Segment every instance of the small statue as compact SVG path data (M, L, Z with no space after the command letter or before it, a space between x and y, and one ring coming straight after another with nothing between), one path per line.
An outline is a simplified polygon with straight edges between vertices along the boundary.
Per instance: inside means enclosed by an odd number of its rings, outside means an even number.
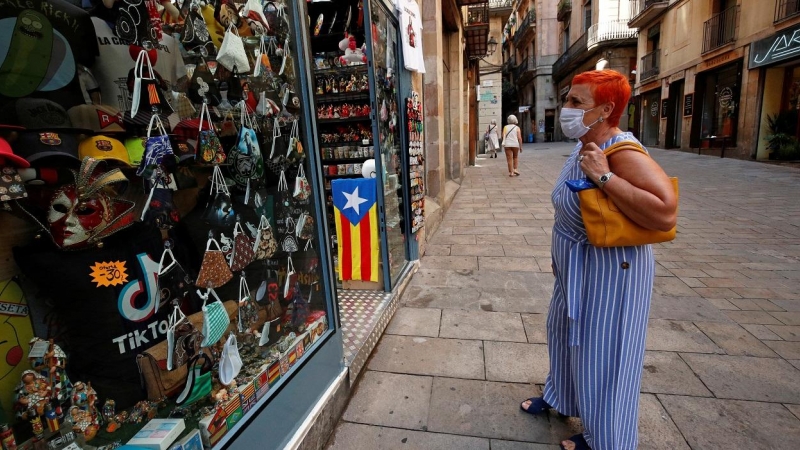
M335 76L331 75L328 80L329 80L329 85L331 89L330 93L335 94L339 94L338 83Z
M339 83L339 93L344 93L348 92L347 89L347 78L343 76L341 77L340 77L338 81Z
M352 36L348 36L348 43L347 47L344 51L344 55L340 57L340 61L343 66L365 64L367 60L362 48L357 48L356 40L354 36L350 35ZM340 46L341 49L341 43Z
M15 389L15 400L14 407L18 417L24 420L29 420L28 413L29 408L33 408L39 416L43 415L45 411L45 406L49 404L52 390L50 385L43 376L32 370L27 370L22 373L20 382Z
M350 105L346 103L341 106L341 117L344 118L350 117Z
M72 406L69 411L73 426L72 428L74 432L85 435L83 436L87 442L93 439L96 435L100 427L97 417L92 415L90 411L82 409L76 406Z
M66 372L67 358L65 353L58 345L54 344L53 340L46 341L37 337L33 337L29 342L30 350L33 350L34 346L41 346L46 345L47 349L42 356L35 356L29 357L29 361L33 370L46 379L53 390L52 394L56 401L57 405L54 405L57 409L69 399L73 387ZM29 354L37 354L29 351Z
M369 83L368 74L364 73L365 74L362 74L359 82L360 84L360 89L358 89L362 92L368 92L369 90Z
M336 106L334 107L333 108L333 118L341 118L340 112L341 110L340 106Z
M91 413L93 415L97 414L95 403L97 402L97 392L91 387L91 383L84 384L83 382L79 381L75 383L71 399L72 406Z

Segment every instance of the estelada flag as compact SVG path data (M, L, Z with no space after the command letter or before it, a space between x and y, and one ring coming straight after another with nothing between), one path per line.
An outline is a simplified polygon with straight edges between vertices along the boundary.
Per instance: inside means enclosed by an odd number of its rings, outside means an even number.
M340 280L353 280L378 281L378 270L379 255L376 192L377 186L374 178L334 179L331 184L338 246L338 271Z

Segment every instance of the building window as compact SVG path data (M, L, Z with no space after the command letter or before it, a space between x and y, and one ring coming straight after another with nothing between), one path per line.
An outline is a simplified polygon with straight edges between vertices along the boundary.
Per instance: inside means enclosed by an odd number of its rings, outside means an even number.
M568 50L570 46L569 38L570 34L570 26L566 25L564 29L563 36L563 40L562 38L563 44L562 53L566 53Z
M584 5L584 16L583 30L587 32L589 28L592 24L592 4L591 0L588 0Z

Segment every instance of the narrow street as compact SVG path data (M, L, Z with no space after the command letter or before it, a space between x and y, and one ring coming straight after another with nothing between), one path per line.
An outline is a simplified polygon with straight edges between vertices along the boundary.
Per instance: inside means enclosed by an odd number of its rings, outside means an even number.
M504 158L479 158L477 166L469 168L461 188L402 299L401 305L368 363L331 442L330 449L436 449L531 450L558 449L557 443L580 430L579 419L561 419L555 413L537 418L519 411L519 402L539 394L548 371L545 323L553 282L550 266L550 237L553 211L550 199L551 187L573 146L565 143L527 144L521 156L520 177L508 178ZM680 212L677 240L656 246L657 274L651 307L640 407L640 449L796 449L800 440L800 173L800 169L689 153L654 149L651 153L669 175L680 177Z

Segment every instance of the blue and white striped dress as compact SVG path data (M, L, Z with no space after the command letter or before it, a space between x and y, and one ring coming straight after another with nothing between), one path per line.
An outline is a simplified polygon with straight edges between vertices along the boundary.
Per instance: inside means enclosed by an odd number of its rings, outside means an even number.
M544 399L562 414L581 417L584 428L584 436L592 450L614 450L635 449L637 445L638 406L648 317L654 276L654 258L651 246L597 248L588 243L580 211L578 196L566 187L565 180L584 178L577 159L581 144L577 145L567 161L555 185L552 196L555 213L552 241L553 268L556 279L547 322L550 369L544 389ZM621 140L638 141L629 133L622 133L603 143L601 150Z

